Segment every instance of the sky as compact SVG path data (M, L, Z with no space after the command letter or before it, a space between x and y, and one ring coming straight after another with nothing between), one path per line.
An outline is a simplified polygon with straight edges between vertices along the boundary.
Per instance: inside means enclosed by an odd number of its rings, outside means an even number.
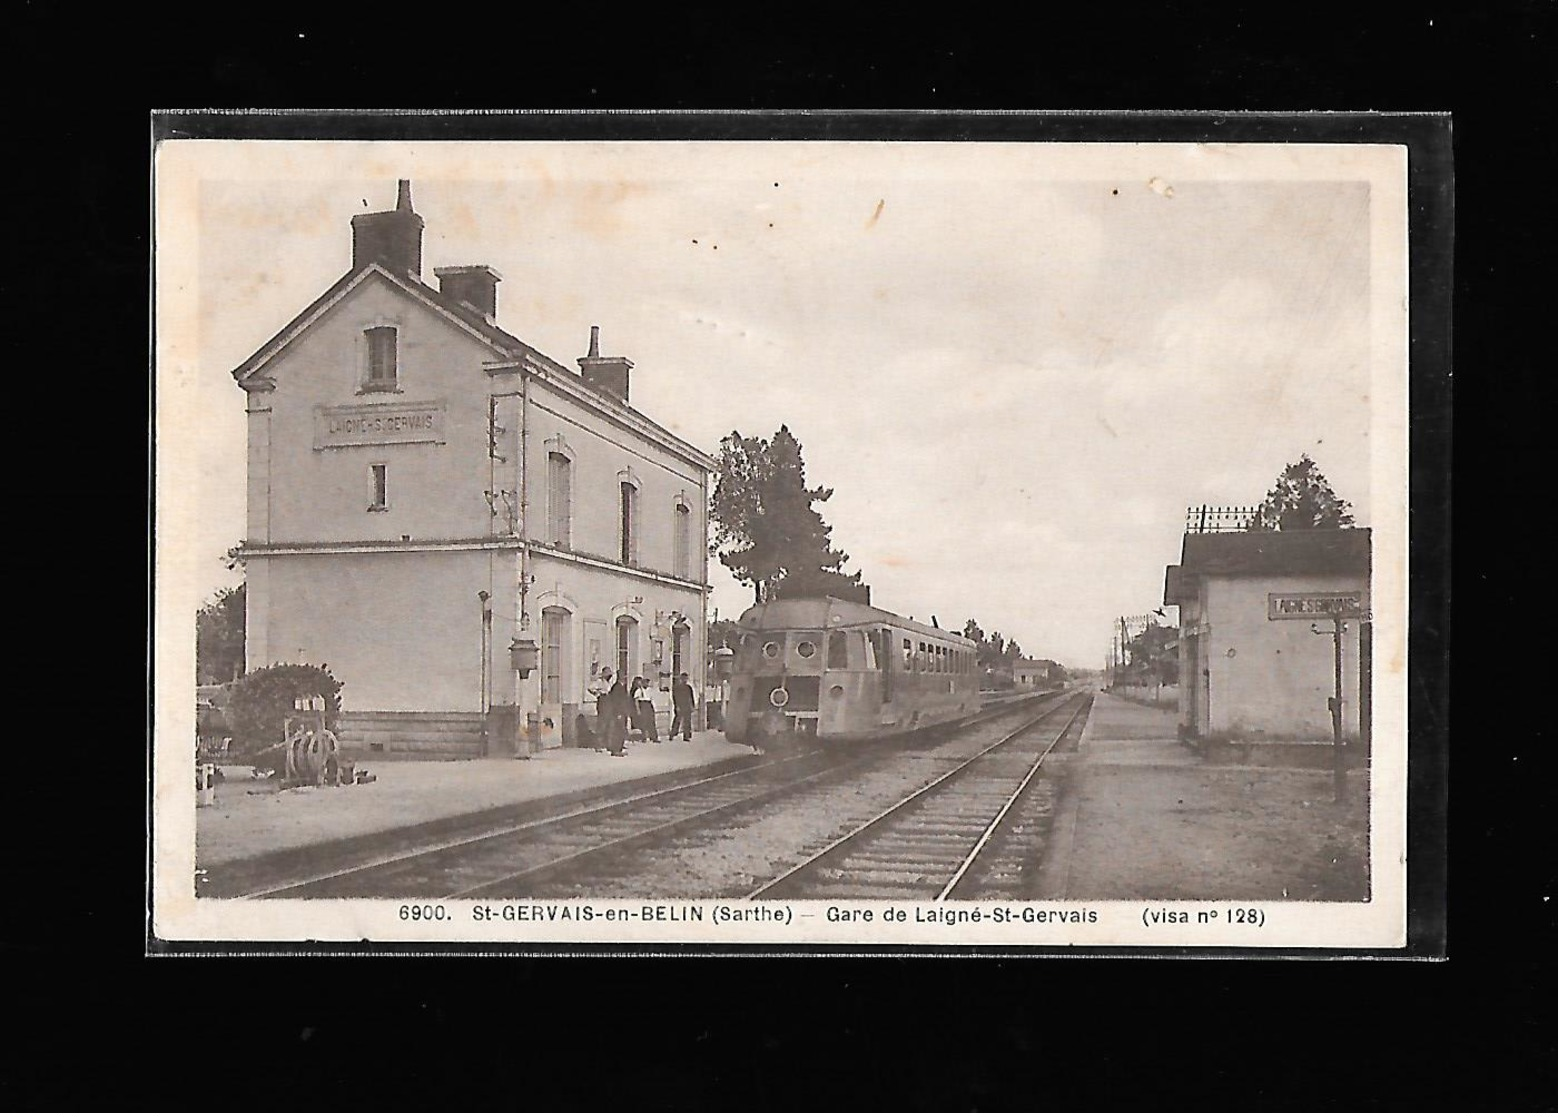
M820 510L881 607L959 628L968 617L1018 640L1025 653L1084 668L1103 665L1115 617L1160 607L1165 565L1177 562L1187 505L1258 503L1285 464L1308 452L1364 525L1395 492L1379 471L1380 379L1405 372L1380 366L1382 318L1405 297L1380 268L1379 148L897 143L539 143L479 144L186 142L159 151L159 331L182 342L160 347L160 456L188 482L198 517L178 546L200 599L239 579L220 558L244 534L245 404L230 371L350 267L350 216L394 207L396 178L412 178L415 207L425 220L423 268L486 263L500 272L498 323L570 368L598 324L604 353L633 359L632 406L710 454L730 431L767 436L786 423L802 444L809 482L836 490ZM751 593L713 561L713 605L730 617L751 603Z

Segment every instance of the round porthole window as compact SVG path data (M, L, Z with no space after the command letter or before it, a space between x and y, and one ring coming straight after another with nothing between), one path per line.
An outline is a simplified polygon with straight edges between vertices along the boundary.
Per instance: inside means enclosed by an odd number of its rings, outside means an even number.
M769 659L777 658L780 653L780 646L776 642L770 641L763 645L763 655Z
M810 641L801 641L796 648L797 654L804 659L811 659L816 653L816 645Z
M770 693L769 698L771 705L777 708L781 708L787 705L789 697L788 691L783 687L774 688Z

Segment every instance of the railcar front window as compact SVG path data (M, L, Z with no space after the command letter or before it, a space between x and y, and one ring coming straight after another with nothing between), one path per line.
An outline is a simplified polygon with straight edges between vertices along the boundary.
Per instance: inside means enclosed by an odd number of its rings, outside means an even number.
M844 668L848 667L847 656L847 634L843 632L834 632L829 634L827 667L832 668Z

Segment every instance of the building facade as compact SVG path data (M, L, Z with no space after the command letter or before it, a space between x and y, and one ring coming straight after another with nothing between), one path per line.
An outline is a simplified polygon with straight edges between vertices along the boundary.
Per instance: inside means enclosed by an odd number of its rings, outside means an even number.
M1356 614L1345 621L1341 642L1343 731L1348 741L1368 741L1371 639L1367 608L1370 579L1370 533L1368 528L1270 532L1250 531L1192 533L1184 535L1181 563L1166 568L1164 604L1179 606L1179 717L1181 734L1194 738L1220 737L1238 741L1330 742L1333 735L1330 701L1335 693L1336 667L1334 624L1326 610L1341 604Z
M496 326L499 273L484 264L435 267L436 288L422 280L422 217L413 210L409 182L401 181L396 209L352 218L352 269L232 373L248 397L247 650L250 667L279 662L324 663L343 684L342 744L361 752L427 751L495 755L571 743L579 714L594 714L590 687L606 669L645 677L663 711L674 675L685 671L698 691L704 675L708 480L714 461L629 405L631 360L601 356L596 327L575 371Z
M1014 685L1019 689L1034 689L1049 685L1058 675L1058 664L1049 660L1029 658L1017 658L1013 664L1013 675Z

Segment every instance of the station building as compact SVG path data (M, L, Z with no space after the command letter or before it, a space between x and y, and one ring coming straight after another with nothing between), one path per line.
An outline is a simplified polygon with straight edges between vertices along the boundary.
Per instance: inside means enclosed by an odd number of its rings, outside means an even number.
M632 360L601 355L597 327L573 370L497 326L498 271L482 263L433 268L436 287L422 279L423 218L413 208L409 181L400 181L396 209L351 218L351 268L232 373L248 400L248 460L246 656L251 667L279 662L324 663L343 684L342 744L354 751L500 755L573 743L576 718L595 709L590 687L605 669L649 680L658 708L668 710L672 679L686 671L697 694L704 687L708 480L715 461L629 405Z
M1372 629L1366 618L1371 569L1370 530L1355 528L1330 530L1190 532L1184 535L1181 562L1166 568L1164 604L1179 606L1179 718L1181 734L1194 739L1218 738L1247 742L1331 742L1333 734L1329 702L1335 691L1334 624L1327 610L1339 606L1364 617L1346 620L1342 641L1343 733L1348 740L1368 742Z

